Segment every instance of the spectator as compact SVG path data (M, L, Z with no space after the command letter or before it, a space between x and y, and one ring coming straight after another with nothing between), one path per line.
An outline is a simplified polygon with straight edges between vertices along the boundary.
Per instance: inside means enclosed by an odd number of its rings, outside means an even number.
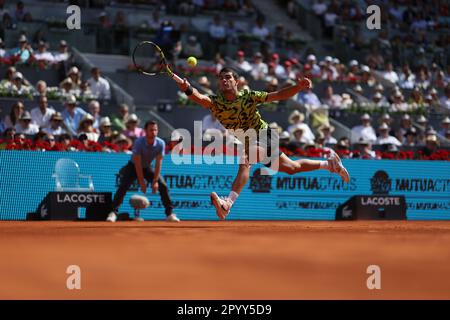
M427 126L428 120L425 116L421 115L416 119L416 123L421 127L421 129L425 130L426 126Z
M93 125L94 129L99 129L99 122L101 117L100 112L101 107L99 102L95 100L91 100L88 106L88 107L90 115L92 115L94 120Z
M260 15L260 16L257 17L256 21L256 25L252 28L252 32L251 32L253 36L261 40L264 40L269 34L269 29L264 25L265 21L264 17Z
M387 62L385 65L385 71L382 72L382 75L384 79L389 81L395 84L399 81L399 78L397 74L394 70L392 62Z
M324 27L325 34L328 38L332 38L334 28L337 23L339 19L339 16L337 15L338 9L332 5L327 8L327 10L324 15Z
M250 63L245 59L245 55L244 51L241 51L241 50L237 52L237 67L241 70L245 72L250 72L252 69L252 67Z
M197 39L195 36L191 35L186 43L183 47L183 56L187 57L192 56L193 56L197 58L202 58L203 56L203 50L201 44Z
M277 77L278 78L287 79L283 77L285 73L285 68L279 63L280 61L279 55L277 53L273 53L271 57L271 63L275 64L274 65L274 70Z
M210 113L203 117L202 124L202 132L204 133L208 130L218 130L223 134L227 131L213 115L214 114Z
M0 133L3 133L5 131L6 127L3 120L1 118L0 121ZM1 109L0 111L1 113Z
M121 132L126 129L126 124L128 120L129 114L129 108L127 104L124 103L119 105L119 111L118 115L113 116L112 119L112 124L113 130L117 130L117 131Z
M440 135L445 136L447 131L450 130L450 119L447 115L441 122L441 125L442 129L438 132Z
M432 100L432 105L439 105L440 103L439 99L438 92L435 88L431 88L429 92L430 96L431 94Z
M62 150L67 151L75 151L75 149L72 145L71 147L71 137L69 134L65 133L64 133L60 135L58 141L61 145Z
M41 61L47 64L50 64L54 62L54 58L53 54L47 51L47 45L44 41L40 41L38 45L38 49L36 53L35 51L33 54L34 59L38 61Z
M67 42L65 40L61 40L59 46L58 52L54 54L54 59L55 63L62 62L64 62L68 60L70 55L68 48Z
M420 88L416 87L414 87L414 88L411 92L410 98L408 102L411 106L411 107L415 108L423 105L424 104L424 100L421 93Z
M118 145L119 152L130 154L133 152L130 149L132 145L132 141L124 135L123 134L119 134L115 140L114 138L113 143Z
M129 47L129 30L127 18L123 11L118 11L116 14L114 23L113 28L114 44L119 54L128 55Z
M236 26L234 21L233 19L229 19L227 23L226 34L227 39L228 43L233 44L239 44L239 34L243 34L243 30Z
M289 145L290 141L290 135L288 131L282 131L279 136L280 146L280 148L287 149Z
M322 20L323 16L327 10L328 7L326 3L322 0L316 0L318 1L314 1L314 3L312 7L312 9L316 15L320 17Z
M321 70L317 62L315 55L311 54L307 56L307 63L309 70L309 71L313 77L319 77L321 73ZM305 66L306 68L306 65Z
M79 126L77 130L77 135L80 137L81 134L86 134L87 137L89 141L93 141L97 142L99 135L93 126L94 122L94 118L91 114L87 113L86 113L82 120L80 122Z
M215 53L219 51L219 46L224 43L225 43L226 37L226 29L224 25L222 24L221 20L220 15L215 15L212 24L210 24L209 29L209 35L211 39L214 49L213 47L213 52Z
M445 132L445 138L448 140L450 140L450 130L447 130L446 134Z
M112 124L109 117L102 117L100 120L99 126L100 134L98 140L99 143L102 144L105 142L111 142L112 135L112 131L111 128Z
M369 66L364 65L362 66L361 67L361 73L362 71L360 82L366 84L370 87L372 87L375 85L376 81L375 77L373 75Z
M34 94L36 96L46 96L47 94L47 83L43 80L39 80L36 84L36 88Z
M81 121L86 115L86 111L77 106L77 101L75 96L71 95L66 98L65 105L65 109L62 113L63 120L68 131L72 136L76 136L77 130L79 126Z
M287 60L284 63L284 71L283 73L279 75L279 78L286 80L290 79L292 80L296 80L297 76L295 71L293 69L293 65L291 61Z
M304 127L300 124L295 124L297 125L290 126L290 131L289 131L291 135L291 142L295 143L298 147L299 146L303 144L314 144L314 140L309 139L305 136L304 131Z
M402 69L402 73L400 73L399 78L399 87L403 89L413 89L415 85L415 75L412 73L408 64L404 64Z
M75 96L77 92L73 88L73 83L71 78L66 78L61 82L60 86L59 95L63 97L67 97L73 95Z
M430 134L426 136L425 141L425 146L423 146L419 151L420 156L421 154L421 159L428 159L431 155L437 151L439 146L439 142L437 136L434 134Z
M329 85L325 87L325 94L323 98L322 99L323 103L327 105L330 109L341 109L342 98L340 95L336 94L333 93L333 86Z
M19 123L19 119L20 119L23 113L25 108L23 103L19 101L14 103L9 114L5 117L4 124L6 128L10 128L14 127Z
M108 81L102 77L99 68L95 67L91 69L91 76L92 76L88 81L89 86L93 95L98 99L104 100L102 99L109 100L111 97L110 86Z
M225 66L225 62L220 53L221 52L217 52L214 57L213 62L213 67L216 74L219 74L220 70Z
M375 132L375 131L371 125L371 117L366 112L362 117L361 115L361 120L362 124L357 126L354 126L351 131L351 141L352 143L356 143L360 141L361 139L365 141L367 141L371 143L375 142L377 138Z
M154 9L152 13L152 18L148 21L148 25L151 30L155 30L155 31L159 29L162 23L162 22L160 18L160 13L158 9Z
M407 131L411 129L412 128L412 124L411 117L407 114L406 114L402 116L400 123L400 128L397 130L396 135L399 141L401 141L405 135Z
M406 112L410 110L410 108L408 104L403 101L403 95L400 91L396 91L393 96L393 102L390 106L389 111L392 112Z
M14 78L12 87L11 88L11 92L16 95L22 96L23 95L28 95L32 93L33 89L32 87L27 84L21 72L16 72L13 77Z
M240 76L238 79L238 91L246 90L250 90L250 86L249 88L248 83L244 76Z
M54 136L55 135L49 134L47 133L44 138L44 142L48 143L48 145L47 149L50 150L60 151L56 144L56 140Z
M19 123L15 125L16 132L21 134L28 135L34 135L38 133L39 131L39 127L31 122L31 117L30 112L26 111L20 116Z
M290 115L288 119L288 121L291 125L287 128L287 131L291 133L293 132L294 128L301 128L303 132L304 138L307 141L314 141L315 137L310 128L305 122L304 124L305 116L305 115L297 110L294 110Z
M310 108L310 110L314 110L320 108L322 104L321 103L318 97L312 90L313 86L311 86L308 90L300 92L297 97L297 101L302 104Z
M30 113L31 113L32 123L36 125L40 128L44 128L48 126L49 126L51 117L55 112L56 111L52 108L48 108L48 100L46 96L40 96L39 99L39 103L38 107L33 108Z
M74 66L70 68L67 75L72 81L72 88L70 89L77 91L75 92L80 93L78 92L80 89L82 81L81 80L81 73L77 67L75 66Z
M145 136L145 130L139 127L138 128L139 122L139 120L136 114L130 114L126 123L126 130L123 131L123 134L127 137L133 140L140 137Z
M433 79L432 84L434 87L441 88L445 88L449 83L446 79L444 71L440 70L437 74L435 79Z
M212 95L213 93L213 91L211 89L211 84L209 80L206 76L201 76L198 81L200 91L205 93L208 95Z
M337 141L332 135L335 129L334 126L329 125L327 124L323 124L325 125L321 125L318 129L318 131L322 133L324 138L324 143L327 144L336 144L337 142Z
M267 64L263 62L263 57L261 53L257 51L254 56L254 62L252 66L251 74L254 80L264 80L265 78L268 73L268 68Z
M14 13L14 20L16 23L19 22L24 21L24 19L26 15L28 12L25 8L23 1L19 1L16 5L16 9Z
M348 159L353 157L353 155L351 151L350 152L350 147L348 141L348 139L344 137L345 138L340 138L334 147L334 150L338 153L341 158Z
M428 76L423 68L420 68L417 74L415 81L415 85L423 90L427 90L430 85L430 80L429 82Z
M27 63L30 58L33 51L31 47L28 43L26 36L22 34L19 38L18 43L19 41L19 43L18 47L12 49L8 52L7 56L11 59L19 61L21 63Z
M95 98L92 92L89 87L89 85L87 81L82 81L80 85L79 91L76 91L78 95L79 98L84 101L89 100L95 99Z
M63 120L62 116L60 112L56 112L51 116L50 121L50 123L48 127L41 129L45 132L52 135L59 136L65 134L67 134L66 130L63 127Z
M359 142L358 140L359 158L364 159L380 159L380 158L372 148L372 145L370 141L363 138L360 138Z
M450 110L450 85L447 85L444 91L444 95L442 97L441 95L440 101L441 105L448 110Z
M383 97L381 93L380 92L376 92L373 96L372 99L372 101L375 107L379 108L383 108L387 106L382 100Z
M412 127L408 129L404 135L403 142L402 141L403 146L408 147L415 147L417 144L417 130L413 127Z
M0 31L2 29L6 30L10 30L14 28L15 28L15 24L13 22L11 15L7 12L6 12L2 15L2 19Z
M4 79L2 79L0 83L0 87L8 88L12 86L14 82L14 76L17 71L15 67L11 66L12 67L8 67Z
M382 145L389 144L398 146L402 145L401 144L399 140L393 136L389 135L390 128L389 127L386 123L381 124L378 129L379 131L379 136L376 141L376 144Z
M9 140L13 140L15 135L16 135L16 131L14 127L9 127L11 128L7 128L3 133L3 136L4 140L8 141Z

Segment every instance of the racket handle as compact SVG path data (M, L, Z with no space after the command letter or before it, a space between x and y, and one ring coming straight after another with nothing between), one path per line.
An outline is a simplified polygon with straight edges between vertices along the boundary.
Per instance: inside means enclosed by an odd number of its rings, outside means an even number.
M179 77L179 76L174 73L172 75L172 79L179 84L181 84L185 81Z

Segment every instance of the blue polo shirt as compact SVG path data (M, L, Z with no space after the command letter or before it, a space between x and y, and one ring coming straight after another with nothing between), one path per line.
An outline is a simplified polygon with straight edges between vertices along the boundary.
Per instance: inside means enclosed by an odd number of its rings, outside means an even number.
M74 116L72 117L66 109L60 113L62 117L64 122L68 128L70 132L68 132L72 135L77 135L77 131L80 123L81 121L87 113L87 112L82 109L78 107L76 107L74 111Z
M133 155L141 155L142 168L148 168L153 161L160 153L163 157L165 154L165 142L160 138L156 137L154 142L152 145L148 144L146 137L140 137L135 140L132 151ZM135 163L132 156L131 162Z

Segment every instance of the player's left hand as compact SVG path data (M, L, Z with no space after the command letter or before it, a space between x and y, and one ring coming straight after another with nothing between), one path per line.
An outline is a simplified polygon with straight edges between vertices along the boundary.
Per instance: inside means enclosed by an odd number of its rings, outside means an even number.
M312 83L310 79L303 77L297 79L297 86L302 90L306 90L312 88Z
M156 194L159 188L159 185L157 181L155 182L153 182L152 185L152 193L155 194Z

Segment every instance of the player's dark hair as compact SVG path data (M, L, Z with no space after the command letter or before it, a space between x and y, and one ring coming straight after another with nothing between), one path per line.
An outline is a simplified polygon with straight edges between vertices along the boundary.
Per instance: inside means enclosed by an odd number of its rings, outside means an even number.
M148 126L153 125L158 125L157 122L153 121L154 120L150 120L146 122L144 127L146 130Z
M236 70L233 69L229 67L225 67L220 70L219 75L223 73L231 73L235 80L238 80L239 76L239 75Z

